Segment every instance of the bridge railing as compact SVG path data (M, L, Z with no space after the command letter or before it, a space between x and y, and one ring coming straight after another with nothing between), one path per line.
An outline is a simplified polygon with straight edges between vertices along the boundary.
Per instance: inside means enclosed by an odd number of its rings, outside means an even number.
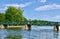
M43 25L47 26L51 25L50 26L60 25L59 24L58 22L54 23L56 22L50 23L52 22L48 23L44 23L31 21L3 21L5 22L0 22L0 26L2 24L12 24L10 25L15 24L27 24L36 25L40 25L44 26Z
M30 24L30 21L3 21L5 22L0 22L0 24Z

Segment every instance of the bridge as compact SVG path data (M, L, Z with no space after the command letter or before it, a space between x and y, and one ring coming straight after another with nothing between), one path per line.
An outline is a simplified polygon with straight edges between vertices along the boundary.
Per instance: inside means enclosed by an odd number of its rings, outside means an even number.
M15 24L28 24L33 25L42 24L41 22L37 22L31 21L2 21L4 22L0 22L0 26L2 24L8 24L6 25L12 24L10 25ZM52 25L50 26L59 25L60 25L60 23L58 22L47 22L49 23L44 22L43 25L47 25L45 26L50 25L48 26Z
M40 23L39 23L31 21L3 21L5 22L0 22L0 28L4 28L13 27L18 27L22 26L23 28L23 25L26 30L31 30L31 25L42 24ZM42 25L49 26L54 26L54 30L57 31L59 30L59 25L60 23L58 22L48 22L50 23L45 23ZM13 25L13 26L12 27L12 25Z

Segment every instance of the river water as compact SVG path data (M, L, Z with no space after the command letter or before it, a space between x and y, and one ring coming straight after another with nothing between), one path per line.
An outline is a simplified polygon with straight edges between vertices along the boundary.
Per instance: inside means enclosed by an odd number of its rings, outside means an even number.
M53 26L32 26L32 27L30 31L26 30L22 29L24 28L20 29L16 28L17 29L0 29L0 39L60 39L60 31L58 32L54 32L53 30Z

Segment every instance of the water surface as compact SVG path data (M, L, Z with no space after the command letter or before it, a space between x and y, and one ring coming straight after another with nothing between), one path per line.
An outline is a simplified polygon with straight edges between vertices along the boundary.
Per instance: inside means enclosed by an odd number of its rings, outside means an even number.
M54 32L53 30L53 26L32 26L32 27L31 31L24 30L22 27L22 29L18 28L20 29L17 28L13 29L0 29L0 39L60 39L60 31L58 32Z

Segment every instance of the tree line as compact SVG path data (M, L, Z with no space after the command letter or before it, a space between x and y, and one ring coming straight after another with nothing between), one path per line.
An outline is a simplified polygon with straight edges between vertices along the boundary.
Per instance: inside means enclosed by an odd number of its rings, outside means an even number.
M55 25L59 26L60 24L60 22L56 22L48 21L41 20L33 19L35 20L31 20L31 24L33 25L40 26L57 26Z

